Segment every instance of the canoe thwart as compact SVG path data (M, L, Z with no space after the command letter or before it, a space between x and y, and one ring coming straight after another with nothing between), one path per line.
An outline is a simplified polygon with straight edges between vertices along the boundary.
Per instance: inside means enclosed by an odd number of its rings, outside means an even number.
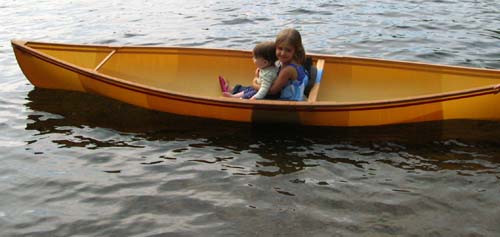
M94 71L98 71L111 57L115 54L117 50L115 49L113 50L98 64L94 70Z

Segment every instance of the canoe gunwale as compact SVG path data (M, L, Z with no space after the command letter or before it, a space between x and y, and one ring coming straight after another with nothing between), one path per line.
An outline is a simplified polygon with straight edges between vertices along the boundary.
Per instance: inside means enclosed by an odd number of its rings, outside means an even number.
M307 54L315 59L325 59L325 62L330 63L346 64L350 65L382 67L387 67L386 64L391 62L391 68L400 69L408 69L439 73L451 73L457 75L489 77L492 78L498 78L499 69L479 68L451 65L433 64L414 61L404 61L392 60L354 56L333 55L319 54Z
M105 62L121 49L152 49L156 48L161 49L184 49L203 50L203 48L173 47L132 46L128 47L118 46L61 44L44 43L15 40L11 40L12 47L47 62L63 68L99 81L108 84L122 88L146 94L175 100L195 103L228 107L245 108L264 110L289 111L337 111L370 110L410 106L433 103L492 94L498 94L500 91L500 83L471 89L409 97L386 100L380 100L349 102L321 101L288 101L266 100L245 100L223 97L218 98L199 96L172 91L151 87L103 74L97 71ZM97 47L110 50L111 51L103 61L94 69L89 69L70 64L41 52L28 46L29 43L44 44L53 45L63 47L67 46L80 47ZM424 67L432 67L425 70L437 70L444 72L452 69L455 74L484 74L491 77L499 74L500 70L462 67L443 65L436 65L414 62L407 62L365 58L336 56L316 54L310 55L317 60L324 59L326 63L342 59L342 63L347 63L351 60L361 60L369 65L376 64L380 64L384 62L392 62L398 64L405 68L409 68L408 64ZM216 49L228 52L248 53L248 51L227 49ZM355 64L359 65L361 63L357 62Z
M306 55L311 57L315 60L324 59L326 63L337 63L354 65L375 66L383 65L387 63L392 63L391 68L406 69L417 69L432 72L447 73L451 73L459 75L476 75L480 74L481 77L498 77L499 69L478 68L452 65L443 65L433 64L415 61L403 61L372 58L357 56L333 55L315 53L311 53ZM54 43L32 41L14 40L11 40L12 46L13 44L30 48L27 44L45 45L63 47L92 47L110 51L115 50L128 50L155 49L188 50L193 50L197 53L182 52L186 54L206 55L204 54L199 54L199 50L210 52L218 51L219 52L226 52L231 54L238 53L242 53L248 55L252 53L248 50L221 48L184 47L180 46L156 46L134 45L126 46L98 44L82 44Z

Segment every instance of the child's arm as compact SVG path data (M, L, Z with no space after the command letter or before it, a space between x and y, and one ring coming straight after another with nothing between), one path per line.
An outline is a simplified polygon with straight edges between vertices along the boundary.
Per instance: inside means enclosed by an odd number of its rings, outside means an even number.
M251 99L263 99L267 94L272 84L273 83L270 83L262 82L260 88L255 95L250 98Z
M252 86L255 90L259 90L260 88L260 83L258 83L258 79L260 71L260 68L257 68L255 72L255 76L253 80L252 81Z
M267 94L272 85L273 82L276 77L273 72L267 71L268 72L261 71L260 80L261 82L260 87L257 92L251 99L263 99Z
M269 90L269 94L274 95L280 93L281 91L286 85L290 79L294 79L297 78L297 74L296 70L292 67L291 66L287 66L283 68L282 68L278 75L278 76L274 82Z
M252 81L252 86L255 90L259 90L260 88L260 84L258 82L258 77L255 77Z

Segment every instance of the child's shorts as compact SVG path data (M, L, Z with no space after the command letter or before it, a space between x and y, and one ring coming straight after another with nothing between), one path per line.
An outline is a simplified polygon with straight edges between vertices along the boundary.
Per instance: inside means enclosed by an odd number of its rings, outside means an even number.
M258 92L252 87L250 86L244 86L237 84L233 89L232 94L234 94L238 93L243 92L243 99L249 99Z

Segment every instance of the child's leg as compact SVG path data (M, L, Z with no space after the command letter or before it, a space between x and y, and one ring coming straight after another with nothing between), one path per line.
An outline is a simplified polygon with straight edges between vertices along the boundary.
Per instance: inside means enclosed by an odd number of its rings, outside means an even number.
M240 92L235 94L231 94L230 92L223 92L223 94L222 92L223 96L228 97L237 98L241 98L244 94L244 92Z
M257 92L254 88L250 87L246 88L243 92L243 94L241 98L245 99L249 99L254 96Z

